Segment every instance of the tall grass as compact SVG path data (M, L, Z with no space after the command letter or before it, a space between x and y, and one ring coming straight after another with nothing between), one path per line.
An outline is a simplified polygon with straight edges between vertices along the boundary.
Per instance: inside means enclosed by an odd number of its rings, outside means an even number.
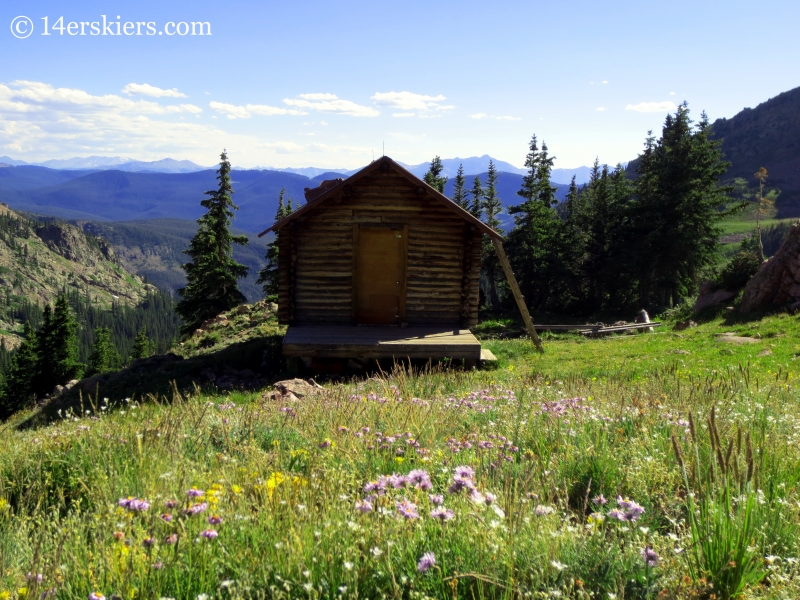
M677 365L632 378L541 377L509 371L467 372L395 370L381 377L328 388L327 392L294 401L272 394L186 395L113 407L98 398L49 427L0 436L0 598L29 598L46 593L62 598L282 598L648 598L747 593L755 597L790 597L800 591L794 572L798 455L795 444L800 425L796 392L785 378L756 382L745 367L688 380ZM713 414L714 418L690 431L689 414Z

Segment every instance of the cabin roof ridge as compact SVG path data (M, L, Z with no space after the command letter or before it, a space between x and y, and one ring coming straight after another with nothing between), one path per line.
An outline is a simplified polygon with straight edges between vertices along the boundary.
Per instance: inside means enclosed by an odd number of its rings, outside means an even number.
M352 185L367 175L379 169L387 170L393 168L401 175L422 189L424 193L445 204L447 208L466 221L477 227L480 231L498 240L502 239L500 234L437 190L412 173L402 165L387 156L383 156L369 164L349 177L323 181L317 188L305 188L306 204L285 217L277 221L271 226L258 234L258 238L272 231L277 231L295 219L314 210L328 199L348 185Z

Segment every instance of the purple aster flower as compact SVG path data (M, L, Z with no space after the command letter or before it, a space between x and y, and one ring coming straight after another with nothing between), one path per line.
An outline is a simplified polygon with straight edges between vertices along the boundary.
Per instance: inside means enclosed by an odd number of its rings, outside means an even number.
M620 521L626 521L627 517L625 511L618 509L613 509L609 511L608 516L609 518L616 519Z
M332 444L331 440L327 439L326 439L317 445L321 449L325 449L329 448Z
M399 514L405 518L410 520L419 518L419 514L417 511L417 506L413 503L406 499L404 499L396 503L396 507Z
M156 542L155 538L151 537L149 537L144 539L142 543L146 547L150 547L155 546Z
M160 515L160 518L164 521L168 523L172 521L173 519L172 515L168 513L164 513Z
M545 516L551 514L555 512L554 508L550 506L541 505L537 505L534 509L534 513L538 516Z
M444 500L444 499L443 495L432 494L428 496L430 502L435 505L439 505L443 504Z
M178 539L178 535L173 533L165 538L164 543L168 545L173 545L177 543Z
M373 511L373 504L368 500L365 499L363 500L356 501L355 506L356 510L362 513L367 513Z
M417 566L418 572L423 573L428 571L431 567L435 566L436 562L434 553L429 552L422 555L418 562Z
M455 514L453 510L447 509L443 506L440 506L435 508L430 511L430 517L441 520L443 522L449 521L455 517Z
M217 515L213 515L208 517L208 523L212 525L218 525L222 523L222 518Z
M418 489L424 490L428 490L432 489L432 484L429 473L426 470L416 469L409 472L406 478L408 484Z
M200 536L206 539L211 540L217 538L219 534L216 530L212 529L208 529L201 532Z
M396 489L402 488L407 482L405 476L397 474L392 474L388 479L389 484Z
M197 503L188 508L185 513L189 515L196 515L201 513L207 510L208 506L209 505L205 502L201 503Z
M599 505L605 505L609 502L608 501L604 496L603 494L598 494L600 495L595 496L592 500L593 503Z
M153 564L153 569L157 570L161 570L163 567L163 562L159 561L157 561L157 562Z
M136 499L132 497L128 497L126 498L122 498L118 501L118 505L123 508L129 508L130 502Z
M475 473L474 468L467 466L459 466L454 469L454 476L463 479L467 479L471 480L474 479Z
M174 509L178 504L176 500L170 499L172 500L167 500L165 503L165 507L169 509Z
M205 491L192 487L191 489L186 492L186 495L191 498L201 497L205 495Z
M94 591L96 592L91 592L88 597L89 600L106 600L105 596L102 593Z
M653 567L657 566L659 560L659 556L657 554L652 548L651 546L647 546L640 551L643 559L648 567Z

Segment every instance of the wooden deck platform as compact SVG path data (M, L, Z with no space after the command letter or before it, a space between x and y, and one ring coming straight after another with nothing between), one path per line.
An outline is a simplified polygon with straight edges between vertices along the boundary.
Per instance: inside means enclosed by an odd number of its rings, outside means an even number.
M468 329L449 329L438 327L423 327L339 326L306 326L289 326L283 341L283 354L288 357L369 358L458 358L478 360L482 357L480 343Z

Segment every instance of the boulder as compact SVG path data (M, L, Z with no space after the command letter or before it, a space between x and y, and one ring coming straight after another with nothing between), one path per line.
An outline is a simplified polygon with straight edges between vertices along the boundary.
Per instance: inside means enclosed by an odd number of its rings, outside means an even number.
M713 290L713 282L707 281L700 285L699 295L693 308L693 313L698 313L707 308L723 304L736 297L737 292L721 289Z
M682 331L692 327L696 327L697 323L691 320L687 320L685 321L681 321L677 322L674 328L677 331Z
M312 380L307 381L297 378L278 382L272 385L280 395L289 399L299 399L319 393L324 392L324 388ZM271 396L275 396L274 391Z
M245 304L242 304L237 307L237 311L239 315L247 314L251 311L250 306Z
M800 302L800 221L793 225L786 239L775 254L761 265L756 273L747 284L743 294L740 311L746 313L790 305Z
M277 312L278 308L278 304L273 302L271 302L267 304L267 309L271 312Z

